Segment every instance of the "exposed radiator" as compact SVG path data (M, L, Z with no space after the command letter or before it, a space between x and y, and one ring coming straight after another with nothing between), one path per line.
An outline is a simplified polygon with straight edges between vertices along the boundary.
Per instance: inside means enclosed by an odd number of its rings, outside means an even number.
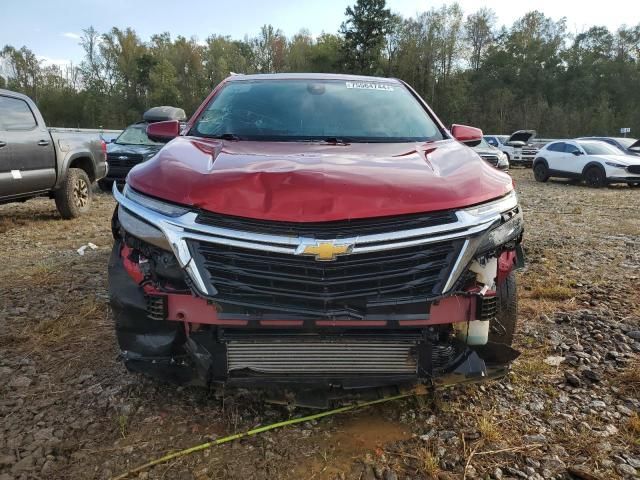
M282 341L254 342L246 341L230 341L227 345L227 359L229 372L245 369L259 373L270 374L290 373L295 374L352 373L368 373L377 374L388 373L411 374L416 372L417 365L416 356L416 343L411 341L387 342L354 341L320 342L306 341L302 342Z

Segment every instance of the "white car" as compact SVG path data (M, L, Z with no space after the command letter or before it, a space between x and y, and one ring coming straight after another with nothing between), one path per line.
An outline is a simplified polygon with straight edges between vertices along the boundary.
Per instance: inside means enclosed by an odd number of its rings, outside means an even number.
M510 164L517 165L531 166L538 150L535 146L530 143L531 139L535 137L536 133L534 130L520 130L508 135L484 135L484 138L487 143L497 148L507 155Z
M613 183L626 183L632 186L640 186L640 157L626 155L619 149L604 142L595 140L577 140L565 140L552 142L544 146L539 152L533 164L533 170L536 181L545 182L551 177L567 178L578 181L584 180L589 186L598 187Z

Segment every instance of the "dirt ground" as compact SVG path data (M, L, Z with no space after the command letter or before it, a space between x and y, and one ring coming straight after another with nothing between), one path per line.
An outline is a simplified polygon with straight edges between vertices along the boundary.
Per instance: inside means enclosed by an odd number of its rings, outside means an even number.
M640 470L640 190L621 186L595 190L562 182L534 183L531 170L514 169L513 174L525 213L527 268L519 274L520 323L515 346L523 352L506 378L491 383L458 387L426 396L388 403L251 437L157 466L132 478L167 479L355 479L570 478L570 471L582 479L634 478ZM115 203L109 195L98 194L89 217L62 222L50 201L43 200L0 206L0 430L0 480L41 478L80 479L107 479L171 451L257 426L311 413L264 404L254 392L217 392L166 385L127 372L119 360L108 304L106 266L112 243L109 220ZM77 249L90 242L98 246L79 255Z

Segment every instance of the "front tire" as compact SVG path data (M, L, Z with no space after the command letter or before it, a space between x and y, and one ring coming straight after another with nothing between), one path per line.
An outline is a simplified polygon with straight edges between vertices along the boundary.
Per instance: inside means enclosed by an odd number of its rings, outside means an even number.
M55 192L55 202L58 210L63 219L73 219L85 214L89 211L92 198L91 183L87 174L84 170L76 168L69 168L61 188Z
M540 162L535 165L533 169L535 180L539 182L544 183L548 181L549 177L549 171L547 166L544 162Z
M512 344L514 335L516 330L518 307L517 302L517 290L515 272L512 271L497 288L497 294L498 300L496 317L490 330L489 337L489 341L510 346Z
M600 188L606 185L606 175L604 171L601 167L596 166L592 166L587 169L584 175L586 184L590 187L595 188Z

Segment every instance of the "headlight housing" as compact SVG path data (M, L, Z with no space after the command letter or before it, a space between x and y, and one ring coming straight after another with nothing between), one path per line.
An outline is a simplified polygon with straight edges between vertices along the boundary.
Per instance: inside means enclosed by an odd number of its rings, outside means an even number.
M497 156L498 156L498 166L509 166L508 158L506 154L504 152L500 152Z
M170 217L178 217L187 213L190 211L188 208L178 205L158 200L135 191L126 184L123 191L123 195L127 198L149 209Z
M605 164L611 167L616 168L624 169L627 168L627 165L614 162L610 161L606 161Z
M461 211L467 214L476 217L482 218L504 213L512 209L518 205L517 195L514 189L507 194L499 199L464 209Z

